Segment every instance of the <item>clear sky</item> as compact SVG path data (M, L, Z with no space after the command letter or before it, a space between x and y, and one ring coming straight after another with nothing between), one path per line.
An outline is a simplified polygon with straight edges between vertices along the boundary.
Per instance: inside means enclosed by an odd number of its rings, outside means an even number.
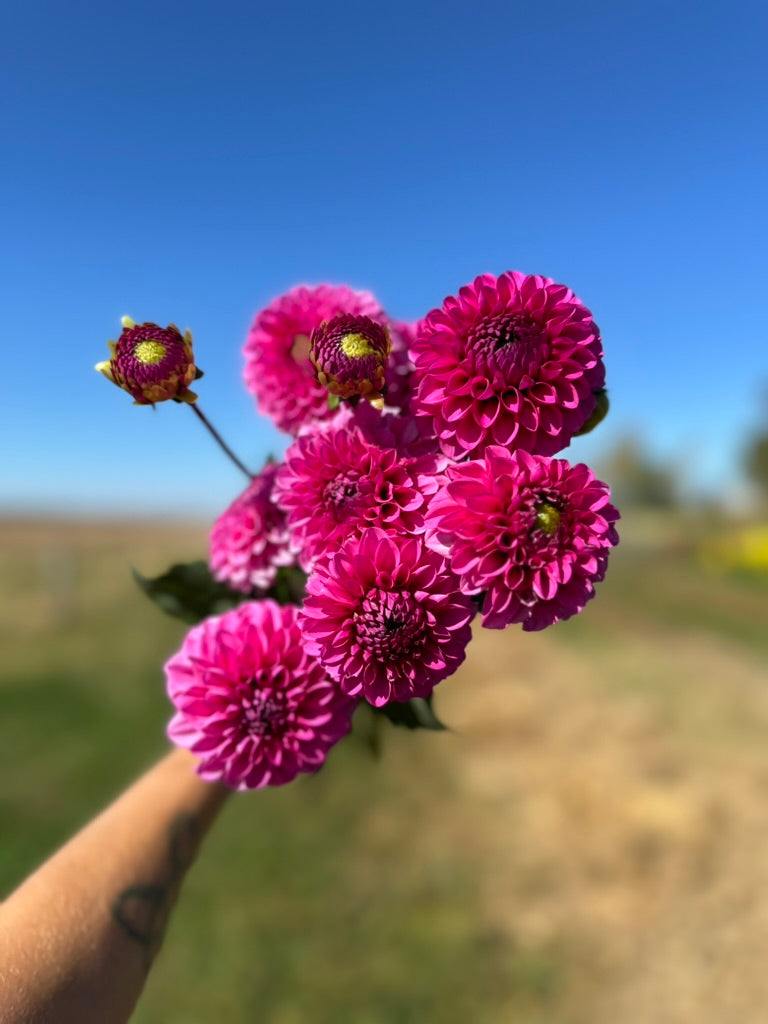
M768 4L676 0L587 0L542 4L503 2L272 3L135 0L129 4L6 0L0 11L0 294L2 460L0 508L214 513L238 493L242 482L182 405L142 409L93 371L122 315L191 327L205 378L199 385L202 407L246 460L256 465L285 440L260 417L241 383L241 348L253 312L295 283L328 280L370 288L397 319L416 319L478 273L515 269L548 275L571 286L594 313L603 332L613 413L594 437L571 450L567 457L594 458L622 433L640 431L656 453L681 457L688 485L715 492L733 486L742 434L757 420L760 383L768 378L766 323L768 140Z

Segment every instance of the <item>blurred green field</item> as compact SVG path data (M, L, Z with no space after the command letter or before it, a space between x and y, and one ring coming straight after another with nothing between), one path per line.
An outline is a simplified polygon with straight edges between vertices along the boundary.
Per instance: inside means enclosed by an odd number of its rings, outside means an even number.
M583 616L541 635L477 632L466 667L437 691L437 708L453 729L445 734L386 733L382 758L372 759L360 731L336 749L321 774L276 791L242 795L230 802L190 876L135 1019L140 1024L347 1022L358 1024L512 1021L527 1024L762 1022L768 1002L768 979L762 965L768 914L768 581L763 575L709 575L691 557L689 527L627 521L609 578ZM184 628L153 608L130 579L131 564L148 574L204 551L205 530L194 525L5 522L0 560L0 751L0 892L4 893L165 749L162 661L177 647Z

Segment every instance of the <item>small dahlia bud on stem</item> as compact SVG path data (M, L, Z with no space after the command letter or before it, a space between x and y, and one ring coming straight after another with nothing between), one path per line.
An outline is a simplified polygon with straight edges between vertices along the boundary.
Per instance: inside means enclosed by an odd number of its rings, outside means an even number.
M123 330L118 340L108 342L112 358L96 365L95 369L132 396L138 405L150 405L171 399L179 402L194 403L198 396L189 389L190 384L203 374L195 367L191 333L187 329L183 335L173 323L164 328L151 322L137 324L129 317L122 317Z
M309 357L315 369L318 382L325 387L331 395L343 399L365 398L377 408L382 408L384 403L386 367L391 348L389 329L366 316L342 314L322 323L311 333Z
M122 318L123 330L118 340L108 342L111 353L111 359L96 364L95 369L119 387L132 395L137 405L150 405L171 399L189 406L227 456L250 481L252 474L234 453L197 405L198 396L188 388L191 382L203 376L202 371L195 367L191 332L187 329L183 335L173 323L164 328L150 322L137 324L128 316Z

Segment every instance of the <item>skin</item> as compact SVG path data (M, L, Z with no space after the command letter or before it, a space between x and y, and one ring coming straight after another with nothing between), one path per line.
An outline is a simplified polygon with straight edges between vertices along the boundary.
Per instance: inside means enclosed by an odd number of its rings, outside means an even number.
M201 781L194 772L195 759L186 751L174 750L146 773L21 884L0 907L0 1020L5 1024L121 1024L129 1019L160 945L181 884L207 832L231 791Z

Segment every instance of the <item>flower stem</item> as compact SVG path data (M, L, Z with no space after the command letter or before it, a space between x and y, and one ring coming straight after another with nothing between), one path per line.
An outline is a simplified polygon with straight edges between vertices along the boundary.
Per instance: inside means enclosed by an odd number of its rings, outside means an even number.
M220 447L233 463L247 476L249 480L253 480L253 475L234 453L224 440L216 429L201 410L196 402L188 405L206 428Z

